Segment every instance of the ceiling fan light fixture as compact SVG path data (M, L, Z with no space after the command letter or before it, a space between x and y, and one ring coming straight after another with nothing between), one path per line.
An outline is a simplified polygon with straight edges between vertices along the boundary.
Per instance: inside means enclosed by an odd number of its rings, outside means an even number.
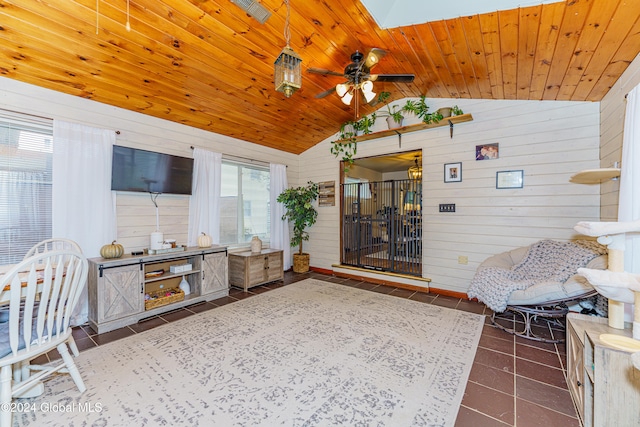
M346 93L341 97L341 101L346 105L350 105L351 101L353 97L353 93L354 92L350 91Z
M367 103L371 102L374 98L375 98L376 94L373 90L373 83L370 81L366 81L362 83L361 89L365 98Z
M341 83L336 85L336 92L338 96L342 98L347 92L349 88L350 87L346 84Z

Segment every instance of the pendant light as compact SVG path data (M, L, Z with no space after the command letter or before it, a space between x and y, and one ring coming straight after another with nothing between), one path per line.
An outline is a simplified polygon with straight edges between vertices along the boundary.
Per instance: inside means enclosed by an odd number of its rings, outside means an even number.
M408 173L409 179L414 180L421 180L422 178L422 168L418 163L418 156L415 156L414 163L415 161L415 165L410 167L408 170Z
M290 11L289 0L285 0L287 11L284 30L284 34L286 45L281 52L274 64L274 80L276 91L283 92L288 99L295 91L301 87L301 65L302 59L290 46L290 30L289 26L290 16Z

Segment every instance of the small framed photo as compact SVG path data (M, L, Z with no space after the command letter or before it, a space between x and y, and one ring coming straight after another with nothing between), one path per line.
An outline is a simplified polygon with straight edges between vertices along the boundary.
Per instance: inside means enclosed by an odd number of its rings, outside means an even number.
M499 158L499 143L494 143L490 144L478 145L476 147L476 160L491 160Z
M502 189L523 188L523 170L513 170L509 171L500 171L496 172L496 189Z
M456 163L449 163L444 165L444 183L455 182L462 182L462 175L461 162Z

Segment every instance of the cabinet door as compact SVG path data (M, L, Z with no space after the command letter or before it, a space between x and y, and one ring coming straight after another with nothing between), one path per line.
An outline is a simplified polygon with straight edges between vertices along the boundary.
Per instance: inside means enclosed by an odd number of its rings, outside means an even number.
M267 265L267 281L274 281L283 278L283 269L282 252L276 252L268 254Z
M266 281L267 275L268 257L267 255L257 254L258 255L253 255L248 258L248 286L260 284Z
M574 397L580 418L584 419L584 376L584 347L571 323L567 321L567 382L569 390Z
M98 277L98 322L104 322L118 319L142 312L143 310L144 297L142 293L142 287L140 265L130 265L126 266L104 269L102 271L102 277Z
M228 289L227 256L225 252L205 254L202 261L202 287L201 294L204 295L224 289Z

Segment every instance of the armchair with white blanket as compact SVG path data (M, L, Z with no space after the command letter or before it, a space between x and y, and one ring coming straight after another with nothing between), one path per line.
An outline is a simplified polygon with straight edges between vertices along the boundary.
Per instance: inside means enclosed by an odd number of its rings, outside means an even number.
M542 240L529 246L516 249L492 256L482 262L478 268L467 293L469 298L477 298L495 312L492 318L495 325L495 313L510 311L522 316L525 324L522 332L496 325L512 333L538 341L559 342L563 339L549 339L536 336L531 329L531 322L539 318L556 320L565 316L568 310L566 303L596 295L595 291L586 279L577 273L577 268L607 269L607 247L590 240L564 242L549 240Z

